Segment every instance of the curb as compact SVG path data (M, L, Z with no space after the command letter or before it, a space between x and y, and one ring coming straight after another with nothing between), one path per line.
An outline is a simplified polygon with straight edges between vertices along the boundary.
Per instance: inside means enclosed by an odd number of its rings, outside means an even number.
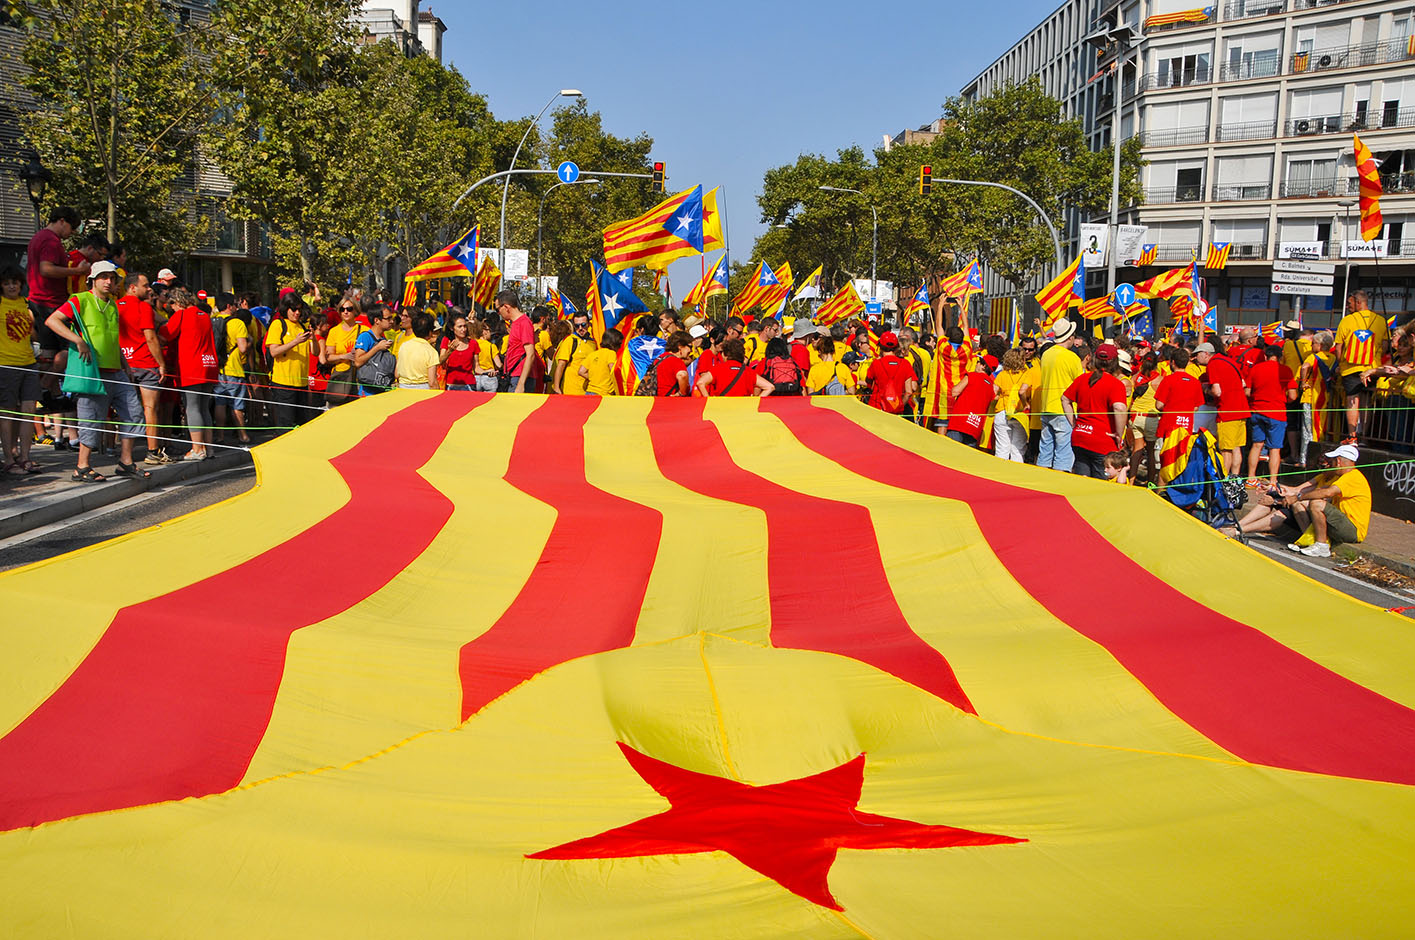
M253 463L249 451L228 450L206 460L179 463L149 468L152 475L149 479L114 478L109 475L109 482L97 484L74 483L72 489L34 497L24 501L30 504L18 512L0 518L0 539L7 538L154 490L165 485L203 476Z
M1386 556L1374 551L1364 549L1359 544L1340 546L1335 554L1343 554L1365 559L1408 577L1415 578L1415 563Z

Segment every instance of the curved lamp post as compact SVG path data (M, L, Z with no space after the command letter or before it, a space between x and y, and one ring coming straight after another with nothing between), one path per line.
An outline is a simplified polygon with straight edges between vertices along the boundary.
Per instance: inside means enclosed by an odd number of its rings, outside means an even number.
M550 193L562 186L569 185L599 185L602 181L597 178L584 178L568 183L563 181L558 182L547 189L540 199L537 221L537 290L541 290L542 227L543 211L546 200Z
M537 126L544 114L557 99L563 97L581 97L582 93L577 89L562 89L550 98L535 118L528 125L514 152L508 169L514 170L516 161L531 129ZM499 267L505 271L506 210L510 178L508 174L503 185L503 194L501 202L499 240Z
M871 302L878 300L877 293L877 240L878 222L877 207L871 203L872 219L872 249L871 272ZM862 196L866 195L859 190L847 188L822 185L817 188L824 191L857 194Z

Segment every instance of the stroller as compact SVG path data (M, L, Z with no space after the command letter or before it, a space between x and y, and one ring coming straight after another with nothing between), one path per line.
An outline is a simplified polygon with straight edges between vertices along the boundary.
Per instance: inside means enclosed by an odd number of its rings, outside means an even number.
M1221 459L1214 436L1205 428L1191 433L1176 431L1165 441L1161 472L1161 494L1172 503L1214 528L1230 526L1238 529L1235 513L1244 499L1241 480L1225 480ZM1240 529L1239 541L1247 542Z

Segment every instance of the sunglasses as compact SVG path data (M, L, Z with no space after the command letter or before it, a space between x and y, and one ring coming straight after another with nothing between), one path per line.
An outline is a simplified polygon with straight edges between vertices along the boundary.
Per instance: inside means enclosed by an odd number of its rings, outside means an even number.
M339 308L340 312L353 312L357 309L351 306L349 306Z

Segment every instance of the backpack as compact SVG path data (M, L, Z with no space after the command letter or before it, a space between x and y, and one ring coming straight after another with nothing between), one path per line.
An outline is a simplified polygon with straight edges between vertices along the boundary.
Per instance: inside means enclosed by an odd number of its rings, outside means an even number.
M840 378L839 373L842 364L836 363L829 379L821 389L814 394L837 395L844 395L849 394L849 390Z
M382 392L393 386L396 372L396 359L390 350L385 349L372 354L356 371L356 379L359 384L375 392Z
M658 366L663 356L663 354L651 361L646 369L635 390L634 395L639 396L656 397L658 393L657 386L657 378Z
M774 385L773 396L802 395L802 390L800 370L792 357L775 357L764 360L763 376Z
M893 414L901 414L906 408L904 385L904 379L900 374L901 370L892 368L881 368L880 388L876 392L877 407L883 411ZM908 374L912 374L911 368Z
M210 320L213 336L214 346L219 372L224 371L227 358L226 344L227 340L227 325L229 316L210 316Z

